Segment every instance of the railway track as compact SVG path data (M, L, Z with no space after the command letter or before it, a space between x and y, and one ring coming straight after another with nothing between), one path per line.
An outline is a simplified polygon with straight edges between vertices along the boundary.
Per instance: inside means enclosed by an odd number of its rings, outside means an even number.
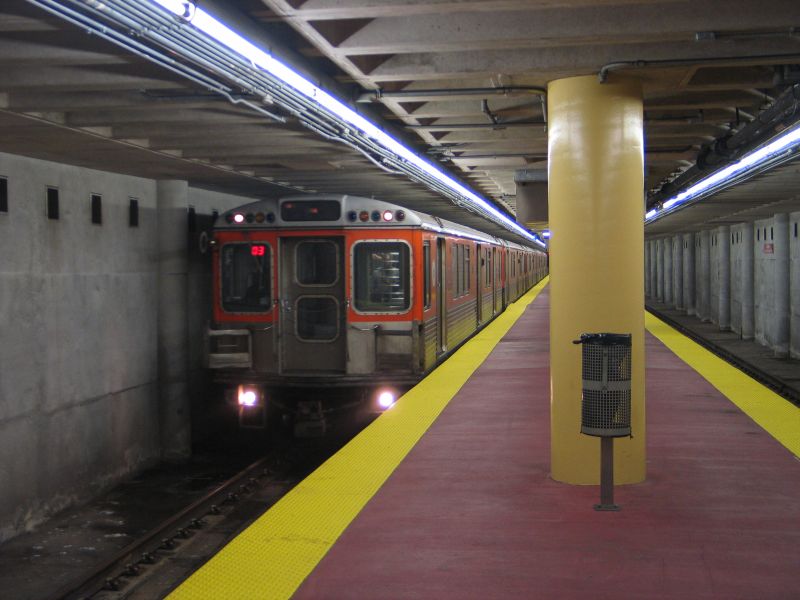
M77 578L48 596L49 600L107 600L163 597L272 505L322 462L346 440L332 443L309 443L296 445L281 451L274 451L254 462L194 502L150 529L143 535Z
M50 598L67 600L91 598L126 598L141 588L170 561L174 561L188 545L195 546L200 536L206 535L227 516L241 499L251 494L264 480L272 475L269 458L265 457L255 462L179 512L161 522L144 535L98 565L93 569L54 593Z

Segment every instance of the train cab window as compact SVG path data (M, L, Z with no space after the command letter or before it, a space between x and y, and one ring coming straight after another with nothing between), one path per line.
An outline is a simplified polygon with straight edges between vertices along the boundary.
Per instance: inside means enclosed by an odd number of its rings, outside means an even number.
M296 246L296 276L298 284L306 286L331 286L339 279L338 268L338 248L334 242L323 240L315 240L313 241L303 241Z
M424 309L427 310L431 307L431 275L430 252L430 242L425 242L423 246L423 275L424 279L423 284L423 291Z
M354 304L356 310L364 312L397 312L407 310L410 306L410 251L408 246L401 242L362 242L355 245L353 266L354 274Z
M236 243L223 245L221 252L221 296L222 306L225 311L233 313L261 313L269 311L271 307L271 248L265 244Z

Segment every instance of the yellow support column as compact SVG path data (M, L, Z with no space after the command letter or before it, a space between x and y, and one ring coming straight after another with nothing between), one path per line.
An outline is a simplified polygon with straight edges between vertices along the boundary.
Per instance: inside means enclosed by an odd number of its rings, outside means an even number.
M633 80L612 80L601 84L595 75L553 81L548 85L549 133L549 217L551 234L550 335L551 369L551 467L554 480L575 484L599 484L600 439L580 434L581 410L581 346L571 344L584 332L632 333L632 438L617 438L614 443L615 483L636 483L645 479L644 324L644 278L643 107L641 85Z

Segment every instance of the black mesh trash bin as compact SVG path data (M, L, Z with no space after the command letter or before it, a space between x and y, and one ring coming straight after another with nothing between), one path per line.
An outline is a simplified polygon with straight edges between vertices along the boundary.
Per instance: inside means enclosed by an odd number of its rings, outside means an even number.
M581 433L592 436L605 437L631 436L631 334L597 333L584 333L576 343L582 344L582 408Z

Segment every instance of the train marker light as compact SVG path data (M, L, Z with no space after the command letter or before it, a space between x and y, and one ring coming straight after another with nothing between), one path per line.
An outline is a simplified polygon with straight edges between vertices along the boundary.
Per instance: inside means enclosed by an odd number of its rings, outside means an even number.
M362 211L359 213L359 217L360 221L365 222L369 220L369 213L366 211Z
M395 395L391 392L387 391L384 391L379 394L377 402L380 408L384 409L388 409L393 406L396 401Z
M391 210L385 210L382 216L384 221L388 222L393 220L394 216Z
M245 219L244 215L240 213L236 213L233 217L233 221L238 224L239 224L243 223Z

